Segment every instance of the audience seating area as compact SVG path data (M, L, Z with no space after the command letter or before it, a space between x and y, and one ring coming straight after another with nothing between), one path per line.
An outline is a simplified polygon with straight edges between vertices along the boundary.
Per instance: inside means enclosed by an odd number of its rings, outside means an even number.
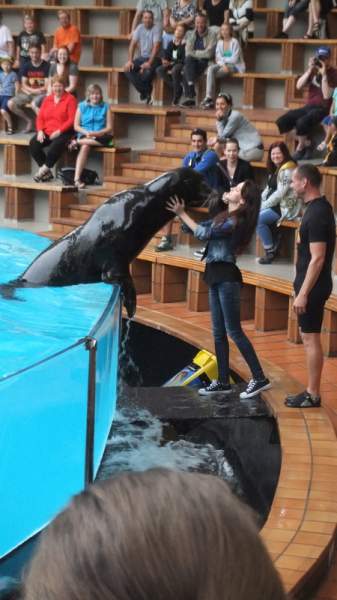
M20 224L34 218L34 194L43 192L48 206L50 230L41 232L52 239L57 239L85 221L99 204L120 190L143 183L169 169L179 166L190 145L190 130L202 126L210 135L215 130L214 111L184 110L170 107L171 95L162 80L155 80L153 107L133 102L133 94L119 61L119 49L126 51L135 7L111 6L109 0L95 0L95 6L77 5L65 6L71 13L72 22L79 27L85 44L90 44L90 59L80 63L80 98L88 82L103 82L105 94L111 103L116 148L96 148L95 152L102 158L102 187L89 188L79 194L75 189L54 181L46 184L33 182L28 145L30 136L17 133L12 136L0 135L4 166L0 186L4 190L5 217ZM271 362L268 367L278 385L265 396L278 420L282 447L282 467L279 485L271 513L262 534L288 590L302 599L329 565L333 546L337 513L334 495L336 482L337 455L335 435L324 410L292 411L283 407L283 391L299 391L293 379L287 379L284 371ZM138 318L142 323L152 324L194 343L201 340L205 348L212 349L206 287L202 277L204 265L194 257L195 242L181 232L177 222L173 229L179 244L173 252L154 252L156 237L134 262L131 269L138 293L141 297ZM229 83L237 108L242 109L261 133L266 150L273 141L285 139L278 132L275 121L285 108L301 106L303 101L295 86L297 76L321 40L273 39L280 28L284 8L266 7L266 0L256 0L255 12L265 23L265 36L249 39L245 51L248 72L234 75ZM292 344L300 344L299 330L292 309L292 287L298 222L286 222L282 223L280 257L270 266L259 265L254 258L262 253L259 243L240 259L244 282L241 306L242 315L257 337L263 331L268 336L282 332ZM326 356L337 357L337 284L326 306L322 336ZM137 152L131 149L132 144L125 142L129 118L152 121L154 135L152 148L141 148L141 139L137 140ZM5 23L7 14L30 13L40 22L61 7L52 0L40 5L2 4L0 8ZM322 168L324 192L337 213L337 168ZM337 12L335 8L329 15L330 40L324 42L331 46L333 61L337 62ZM91 16L112 21L111 34L94 31L91 20ZM252 163L257 181L264 183L266 175L266 151L263 161ZM271 72L260 71L261 57L271 50L278 63L271 61ZM198 87L199 100L204 96L205 79L201 78ZM235 365L242 375L246 376L239 358L234 354ZM204 218L206 210L200 209L192 213L197 220ZM330 414L337 429L337 415L335 403ZM72 165L73 155L65 154L64 163ZM170 306L181 315L179 319L170 314ZM180 330L183 318L187 325ZM49 48L52 38L47 34Z

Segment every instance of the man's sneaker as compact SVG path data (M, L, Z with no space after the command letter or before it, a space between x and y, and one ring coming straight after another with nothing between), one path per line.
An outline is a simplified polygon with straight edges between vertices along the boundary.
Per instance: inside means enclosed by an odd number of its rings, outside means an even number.
M217 380L213 380L208 386L204 388L200 388L198 391L199 395L204 396L210 395L213 394L229 394L232 392L232 388L230 384L224 384L220 382Z
M254 379L250 380L247 386L246 390L241 393L240 394L240 398L243 399L248 399L253 397L257 395L261 392L270 388L272 386L271 385L270 381L266 378L259 380Z
M205 248L201 248L196 250L193 252L193 255L197 258L201 260L203 257L205 250Z
M321 403L321 398L318 396L312 396L307 390L295 395L290 395L286 397L285 401L285 405L292 408L313 408L320 407Z
M275 257L275 254L273 249L271 250L267 250L265 256L258 259L258 263L263 265L270 264L272 263Z
M168 251L173 250L173 246L172 239L168 236L163 236L161 239L161 240L157 246L155 247L155 251L159 252L164 251Z

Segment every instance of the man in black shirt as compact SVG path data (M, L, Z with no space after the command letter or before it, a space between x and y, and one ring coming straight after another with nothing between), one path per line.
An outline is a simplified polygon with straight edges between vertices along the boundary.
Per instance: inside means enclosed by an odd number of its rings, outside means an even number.
M317 167L310 164L303 164L294 171L292 182L293 188L299 197L303 200L305 207L305 212L300 225L297 244L298 254L296 266L296 274L294 283L295 299L293 306L294 310L297 315L302 338L307 356L308 384L305 391L294 396L287 396L285 403L288 407L307 408L320 406L320 383L323 364L323 355L320 337L324 308L325 303L332 291L332 279L331 272L335 246L336 232L336 225L332 208L326 198L320 195L321 175Z

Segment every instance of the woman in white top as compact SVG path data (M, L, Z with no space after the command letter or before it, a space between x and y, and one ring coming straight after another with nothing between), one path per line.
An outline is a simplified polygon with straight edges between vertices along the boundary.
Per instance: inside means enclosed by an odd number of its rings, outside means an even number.
M254 33L254 21L253 4L253 0L230 0L229 7L229 22L232 26L233 30L242 42L246 42L249 37L253 37Z
M246 67L244 62L240 44L237 39L233 37L233 31L230 24L224 23L220 29L220 38L217 43L215 57L216 63L208 66L207 73L206 96L200 106L205 109L209 109L214 108L215 84L215 79L225 78L236 72L244 72Z
M7 26L2 24L2 13L0 13L0 57L10 57L14 58L14 52L15 54L14 45L14 41L10 30Z

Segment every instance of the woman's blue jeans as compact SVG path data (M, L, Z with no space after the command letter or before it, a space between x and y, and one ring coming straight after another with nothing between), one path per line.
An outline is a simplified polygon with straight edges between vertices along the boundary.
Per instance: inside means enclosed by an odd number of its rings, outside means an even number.
M212 324L218 368L218 379L223 383L229 383L229 346L227 333L236 345L247 363L252 373L253 379L260 379L264 378L264 374L256 353L250 341L242 329L240 318L240 294L241 284L238 282L224 282L213 284L209 287L209 300L211 312Z
M258 235L262 241L263 246L265 249L269 249L273 247L274 243L270 225L273 225L279 220L280 216L278 213L271 208L267 208L260 211L256 230Z

